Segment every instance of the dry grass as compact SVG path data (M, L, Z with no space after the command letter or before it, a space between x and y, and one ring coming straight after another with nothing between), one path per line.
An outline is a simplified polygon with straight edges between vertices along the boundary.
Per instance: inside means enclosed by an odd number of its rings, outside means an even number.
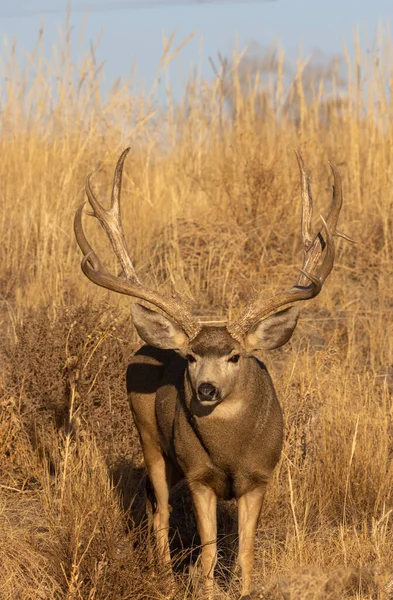
M306 306L292 343L266 358L284 409L287 435L282 460L269 490L257 539L256 590L271 600L383 599L393 598L392 495L393 284L393 129L391 44L382 38L371 53L364 53L356 41L354 62L347 58L347 86L328 84L301 76L306 66L299 61L297 77L285 86L282 58L278 53L275 73L262 85L244 73L235 58L230 74L210 83L190 80L183 103L173 104L169 86L166 111L154 104L151 95L132 96L128 82L120 82L107 97L100 90L102 70L92 54L75 67L71 60L69 31L49 61L42 59L41 41L22 67L12 46L1 57L5 85L1 97L0 128L1 234L0 259L1 378L0 597L5 599L112 600L162 598L165 587L163 576L155 571L141 504L144 479L139 448L126 401L124 377L127 360L138 343L127 313L128 301L96 289L81 275L71 219L82 198L85 174L100 165L93 186L106 198L115 158L128 143L133 147L124 172L123 213L127 235L140 276L165 290L176 288L203 314L230 309L234 316L254 287L270 293L293 283L300 262L298 173L291 147L299 146L311 171L318 214L326 208L331 191L327 159L335 160L343 175L345 199L340 226L358 240L356 245L339 242L337 264L320 298ZM174 544L179 599L195 596L197 571L191 568L195 529L187 495L180 492L174 503ZM238 589L233 567L234 542L232 513L220 508L222 533L219 598L234 598ZM95 247L117 268L97 228L89 230ZM166 49L163 63L170 61L171 49Z

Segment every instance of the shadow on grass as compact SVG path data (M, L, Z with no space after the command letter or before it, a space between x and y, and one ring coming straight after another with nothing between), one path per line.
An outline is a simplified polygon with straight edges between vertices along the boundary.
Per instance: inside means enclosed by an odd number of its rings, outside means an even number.
M171 553L174 572L179 576L190 574L198 559L201 548L194 515L191 498L185 483L181 482L171 490L170 499L170 539ZM151 490L151 484L146 474L144 467L136 466L133 461L122 458L109 469L112 482L115 486L124 511L128 518L128 525L130 532L139 527L141 534L135 543L151 544L151 552L154 553L154 544L150 534L146 504L147 495ZM237 514L235 502L218 502L218 553L219 557L217 575L221 585L225 588L232 576L237 552Z

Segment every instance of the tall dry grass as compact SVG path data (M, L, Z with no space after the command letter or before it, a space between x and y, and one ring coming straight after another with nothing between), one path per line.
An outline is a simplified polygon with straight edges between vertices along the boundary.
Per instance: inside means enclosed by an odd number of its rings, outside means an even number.
M393 129L391 40L381 36L371 52L363 51L359 39L354 42L354 59L346 49L346 77L334 70L327 80L307 76L307 61L299 59L295 78L285 80L284 55L278 50L274 73L246 73L238 56L218 70L215 81L190 80L181 103L173 102L169 82L165 108L154 100L154 93L132 94L132 81L119 81L110 93L102 93L103 68L95 60L94 50L77 65L71 61L71 36L68 28L49 60L43 55L41 34L34 52L21 61L14 45L5 44L1 57L3 83L0 117L1 244L0 249L1 386L0 597L6 599L134 599L163 597L165 585L154 563L142 509L144 478L139 448L125 399L124 374L127 360L137 343L128 315L128 301L94 288L82 275L72 229L73 213L83 198L85 174L99 168L93 183L101 198L108 198L114 162L125 145L133 147L124 172L123 218L136 269L143 279L166 290L176 288L202 313L237 312L253 289L264 289L269 294L293 283L302 257L299 236L300 204L298 178L292 147L300 148L311 172L316 206L315 225L329 203L331 179L326 161L334 160L342 173L345 198L340 227L358 241L353 245L339 241L335 268L320 298L306 306L292 343L266 358L285 412L286 438L282 460L269 490L257 538L256 590L271 599L393 598L392 488L393 291L392 190ZM196 570L191 567L195 528L185 492L173 501L174 547L179 598L197 595ZM220 506L221 555L219 597L234 597L238 591L233 559L235 549L233 516ZM113 269L118 269L99 230L87 224L93 244ZM164 47L163 68L177 55L173 39Z

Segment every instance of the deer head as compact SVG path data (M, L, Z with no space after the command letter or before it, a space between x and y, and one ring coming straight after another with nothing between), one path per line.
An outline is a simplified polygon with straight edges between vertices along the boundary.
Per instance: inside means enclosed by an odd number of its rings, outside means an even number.
M84 273L93 282L103 287L145 301L151 309L137 303L131 309L134 324L141 338L148 344L161 349L171 349L181 354L188 362L188 375L195 394L202 404L216 404L225 399L236 386L243 361L257 351L278 348L289 340L296 326L299 313L298 303L312 298L319 294L325 281L333 267L335 256L334 236L347 237L337 231L337 223L342 203L342 193L340 176L335 166L329 162L334 180L331 206L326 220L322 218L322 226L316 235L311 234L312 198L309 179L301 155L295 150L300 173L303 206L302 215L303 263L296 283L292 288L267 298L261 293L247 305L237 321L221 326L207 326L197 320L177 296L165 297L156 290L145 287L138 278L127 248L120 214L120 197L123 167L129 148L121 154L115 170L110 209L104 209L95 196L91 188L91 174L86 179L86 194L93 212L88 214L96 217L107 234L124 273L122 277L110 274L88 242L83 229L82 218L84 203L77 210L74 222L75 235L83 256L81 265Z

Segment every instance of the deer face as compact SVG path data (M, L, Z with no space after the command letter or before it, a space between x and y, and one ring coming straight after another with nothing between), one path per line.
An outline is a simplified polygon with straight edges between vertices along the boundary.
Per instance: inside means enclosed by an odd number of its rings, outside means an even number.
M188 375L195 395L200 403L205 406L213 406L225 400L236 387L244 356L241 346L229 333L225 327L203 326L196 338L190 343L186 356L188 363Z
M200 332L191 341L177 323L159 313L135 303L131 308L134 324L141 338L147 343L157 348L177 350L187 361L188 377L195 396L201 405L211 407L225 400L236 388L244 368L244 361L256 351L262 349L269 350L279 347L288 341L296 325L299 309L292 307L275 314L260 322L249 331L241 342L235 339L224 326L202 326Z

